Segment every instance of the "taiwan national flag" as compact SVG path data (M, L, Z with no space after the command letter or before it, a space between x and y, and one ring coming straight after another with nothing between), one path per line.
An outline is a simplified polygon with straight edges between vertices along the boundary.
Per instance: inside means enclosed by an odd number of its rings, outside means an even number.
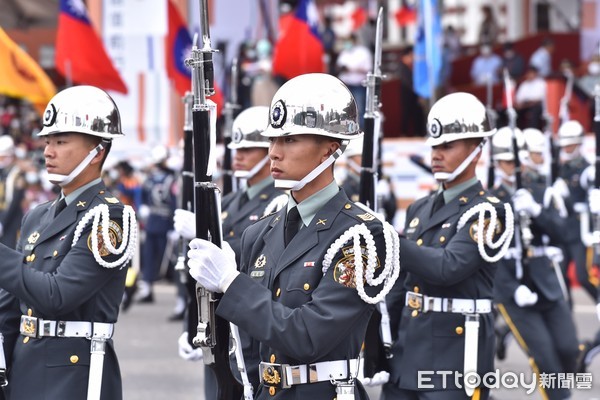
M107 90L111 90L127 94L127 87L106 52L103 44L90 22L86 8L82 0L60 0L60 8L57 33L55 61L56 67L60 74L76 83L92 85Z
M325 71L323 43L318 32L318 18L317 9L313 0L300 0L293 15L284 21L280 21L280 36L274 48L273 61L273 74L281 76L287 79L290 79L301 74L323 72Z
M166 39L165 49L167 76L171 79L178 94L183 97L189 91L191 91L191 69L185 65L185 59L190 57L190 52L192 48L192 38L184 22L183 18L172 1L168 0L168 33ZM217 106L218 113L221 113L224 101L222 93L215 82L215 93L211 98ZM202 47L201 42L197 46Z

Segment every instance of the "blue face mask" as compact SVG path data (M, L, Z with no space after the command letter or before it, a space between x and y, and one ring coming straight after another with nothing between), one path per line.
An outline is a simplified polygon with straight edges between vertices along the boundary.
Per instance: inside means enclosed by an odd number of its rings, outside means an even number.
M347 50L352 48L353 46L353 42L351 41L345 41L343 47L343 48Z

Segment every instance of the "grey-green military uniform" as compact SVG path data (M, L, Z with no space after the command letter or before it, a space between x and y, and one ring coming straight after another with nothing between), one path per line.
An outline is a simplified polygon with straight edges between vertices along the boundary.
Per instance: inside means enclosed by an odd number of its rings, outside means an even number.
M481 375L493 370L494 352L494 325L491 303L496 265L485 261L479 252L476 238L477 214L469 219L465 226L457 231L457 223L465 212L481 203L490 203L496 210L502 225L496 231L496 236L502 233L505 221L503 204L483 188L480 182L474 178L445 192L445 204L432 214L436 193L418 200L407 208L405 234L400 243L400 268L407 273L405 281L397 283L390 294L386 297L391 319L400 319L397 339L392 348L393 357L389 361L391 369L389 382L384 386L383 396L386 400L398 398L417 398L417 391L423 396L427 391L428 399L468 399L464 389L455 386L454 376L444 386L441 375L428 374L427 386L419 384L419 371L449 371L464 372L465 327L465 314L449 307L465 301L473 305L486 303L485 307L476 306L479 319L477 373ZM426 310L422 307L432 298L432 302L440 302L440 309ZM412 297L395 295L406 291ZM496 253L486 247L488 254L492 255ZM395 316L400 309L401 317Z
M98 178L67 197L67 207L55 218L55 202L49 202L36 207L24 217L20 239L16 251L0 244L0 285L4 299L9 292L19 303L19 309L0 309L0 325L11 340L4 343L12 357L8 360L9 382L5 392L8 399L83 399L87 397L91 341L84 337L61 337L63 324L58 323L48 337L31 337L19 334L19 330L35 335L35 321L43 326L42 321L68 321L65 326L66 331L71 321L111 324L116 322L125 284L126 268L122 265L111 268L103 267L96 261L92 252L92 225L91 220L82 231L78 241L72 246L76 227L86 212L99 205L106 204L110 213L109 233L111 244L117 248L123 239L123 204L108 191ZM101 399L112 400L123 398L119 367L111 338L107 342L103 369ZM97 252L105 262L113 262L121 257L110 254L100 239ZM19 324L15 317L19 314L35 317ZM3 307L12 303L2 302Z
M513 334L534 365L535 373L575 373L576 361L579 352L576 330L568 304L564 296L556 270L552 266L547 246L560 243L565 233L565 218L561 218L551 202L549 207L543 208L539 216L532 218L530 226L533 236L530 251L531 258L521 259L522 268L522 278L517 277L517 261L521 255L513 240L507 256L499 261L495 285L495 299L498 309L510 328ZM521 285L525 285L539 296L537 302L531 306L519 307L514 300L515 291ZM555 386L546 389L544 396L552 400L569 398L569 389ZM543 204L545 185L537 183L529 183L527 188L538 203ZM512 189L501 186L493 191L503 201L510 202ZM519 229L516 222L515 229ZM544 240L545 235L549 240Z
M262 382L256 395L257 399L332 399L336 397L336 387L327 380L314 383L295 384L288 388L282 388L277 378L283 373L279 365L300 366L301 374L308 373L309 364L333 361L343 365L345 379L349 370L354 375L368 321L374 307L361 299L355 287L353 245L349 243L336 253L329 268L323 271L324 258L331 245L349 228L364 223L373 235L379 262L385 260L385 249L382 224L370 214L359 208L333 183L299 204L299 211L305 225L285 247L284 231L287 209L283 209L249 227L243 234L241 258L238 263L243 273L236 278L223 296L217 309L217 314L231 321L260 342L260 354L264 369L261 376ZM357 381L355 391L355 399L367 399L366 393ZM366 294L373 295L372 290L378 290L365 284ZM288 208L295 204L291 198Z

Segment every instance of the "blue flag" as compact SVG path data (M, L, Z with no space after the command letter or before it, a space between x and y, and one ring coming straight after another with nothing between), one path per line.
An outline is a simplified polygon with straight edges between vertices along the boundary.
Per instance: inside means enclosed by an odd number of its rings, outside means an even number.
M419 0L418 17L418 25L414 48L413 84L414 90L420 97L429 98L433 95L435 88L439 85L442 62L443 40L440 15L438 7L438 0Z

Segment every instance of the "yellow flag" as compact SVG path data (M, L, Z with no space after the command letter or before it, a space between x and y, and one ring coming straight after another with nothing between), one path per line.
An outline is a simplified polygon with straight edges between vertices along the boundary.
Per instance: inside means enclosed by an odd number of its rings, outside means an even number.
M2 28L0 28L0 94L7 95L13 97L26 99L32 103L41 114L50 100L56 93L56 87L47 75L31 56L22 49L13 41L10 38Z

